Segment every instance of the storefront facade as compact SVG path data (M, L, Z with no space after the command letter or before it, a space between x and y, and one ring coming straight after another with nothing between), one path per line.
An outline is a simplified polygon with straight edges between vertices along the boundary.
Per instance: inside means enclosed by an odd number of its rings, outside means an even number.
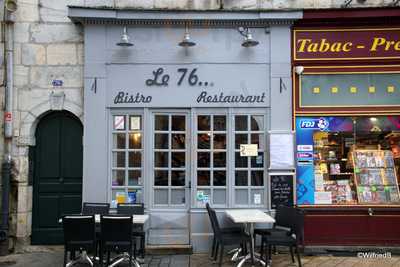
M83 201L100 202L110 202L112 207L118 202L143 202L150 216L147 245L152 246L171 246L178 245L192 247L194 251L207 251L212 233L204 206L207 201L217 209L222 220L225 208L260 208L267 211L271 209L268 176L275 171L269 169L268 135L272 131L291 131L291 99L290 28L293 20L301 16L300 12L265 13L253 12L248 13L127 11L69 8L69 15L72 19L83 24L85 31L85 98ZM253 38L259 42L255 47L242 47L243 37L240 32L250 30ZM133 46L121 47L117 45L125 26ZM196 46L183 48L177 44L182 40L186 29ZM250 149L253 156L244 156L242 149Z
M293 124L296 130L296 150L297 204L307 212L304 229L306 246L397 246L400 242L400 232L397 226L400 221L399 171L400 123L400 84L398 84L400 67L399 24L385 24L385 19L378 20L379 12L368 23L360 13L351 21L344 19L352 12L344 12L341 16L332 12L311 12L305 17L314 18L298 24L293 30L293 93L294 115ZM319 16L331 16L331 24L322 26L312 20Z

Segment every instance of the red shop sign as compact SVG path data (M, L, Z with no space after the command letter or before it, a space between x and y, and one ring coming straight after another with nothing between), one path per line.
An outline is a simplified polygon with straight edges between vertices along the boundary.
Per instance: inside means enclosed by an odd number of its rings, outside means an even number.
M352 29L345 28L341 29L295 29L293 32L293 55L295 61L318 60L357 60L380 59L400 59L400 28L380 28Z

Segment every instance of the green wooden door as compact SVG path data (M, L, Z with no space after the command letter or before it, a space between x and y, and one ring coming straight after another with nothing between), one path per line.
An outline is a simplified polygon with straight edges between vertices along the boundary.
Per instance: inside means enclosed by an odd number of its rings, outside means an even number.
M82 125L78 119L70 113L66 112L54 112L42 118L37 127L36 136L36 145L34 155L33 203L32 220L32 244L59 244L63 242L63 235L62 228L58 221L63 214L79 213L81 209L82 193L82 140L83 130Z

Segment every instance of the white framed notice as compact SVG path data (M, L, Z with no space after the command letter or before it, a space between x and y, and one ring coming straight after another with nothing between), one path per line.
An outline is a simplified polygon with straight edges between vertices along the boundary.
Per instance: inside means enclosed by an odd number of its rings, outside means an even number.
M257 156L258 154L258 145L256 144L241 144L240 147L240 156L245 157L253 156Z
M269 169L286 170L295 169L294 154L294 132L290 131L270 131L269 133L270 163Z

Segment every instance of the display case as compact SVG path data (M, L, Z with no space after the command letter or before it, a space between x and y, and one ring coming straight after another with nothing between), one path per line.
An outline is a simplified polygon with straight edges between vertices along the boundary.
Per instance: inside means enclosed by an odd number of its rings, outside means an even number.
M400 202L399 190L393 155L392 151L388 150L354 150L352 154L353 156L354 171L355 177L355 183L357 190L357 195L359 204L399 204Z

